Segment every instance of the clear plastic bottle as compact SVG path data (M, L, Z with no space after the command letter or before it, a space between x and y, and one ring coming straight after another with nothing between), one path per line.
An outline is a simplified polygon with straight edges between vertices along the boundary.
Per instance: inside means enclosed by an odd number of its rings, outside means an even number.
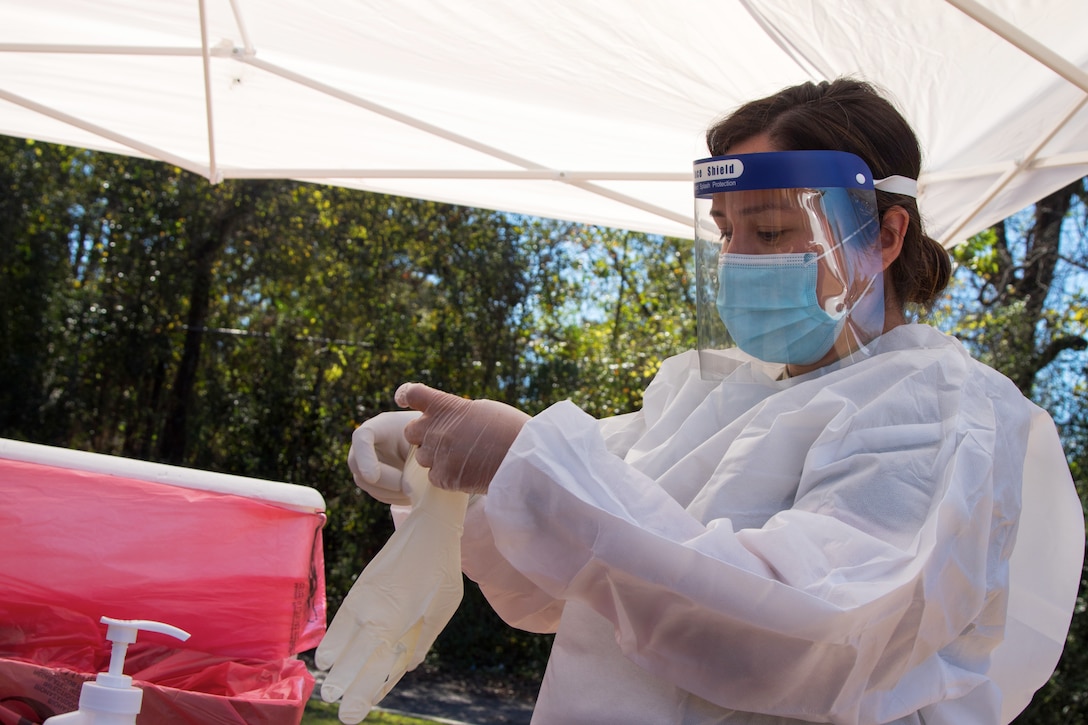
M42 725L134 725L142 704L143 690L132 685L132 678L123 674L124 663L128 645L136 641L139 630L151 631L172 636L182 641L187 640L190 636L187 632L167 624L146 620L124 620L102 617L101 622L108 625L107 638L112 644L109 671L98 674L94 681L87 681L82 686L78 710L48 718Z

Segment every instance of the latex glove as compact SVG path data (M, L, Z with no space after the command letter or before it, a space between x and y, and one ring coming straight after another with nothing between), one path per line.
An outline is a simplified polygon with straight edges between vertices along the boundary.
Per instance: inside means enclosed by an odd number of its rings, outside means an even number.
M404 474L422 494L406 520L362 572L341 605L316 652L316 665L328 673L321 688L322 699L330 703L340 698L339 717L343 723L360 723L374 706L398 683L404 673L418 666L459 605L464 592L460 561L460 542L469 495L436 489L426 483L426 472L409 457Z
M471 493L486 493L492 478L524 424L530 419L529 415L508 405L490 400L470 400L436 390L418 383L406 383L397 390L395 397L397 404L420 411L423 415L406 426L403 433L410 443L418 446L417 458L421 465L430 468L429 482L440 488Z
M348 465L357 486L376 499L390 505L408 506L412 504L412 492L405 489L404 484L408 482L402 475L411 447L404 436L404 428L411 421L419 417L420 413L413 411L397 411L382 413L366 421L354 430L348 457Z

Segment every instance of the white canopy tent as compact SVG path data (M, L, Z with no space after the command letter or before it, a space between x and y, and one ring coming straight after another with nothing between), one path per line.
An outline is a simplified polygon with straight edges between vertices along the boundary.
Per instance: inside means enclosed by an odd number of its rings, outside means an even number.
M886 90L913 123L926 150L922 205L931 233L950 246L1088 172L1088 0L1059 0L503 0L154 0L0 0L0 133L162 160L210 178L291 178L676 236L691 236L691 161L704 154L703 131L714 119L738 104L794 83L848 74L871 80Z

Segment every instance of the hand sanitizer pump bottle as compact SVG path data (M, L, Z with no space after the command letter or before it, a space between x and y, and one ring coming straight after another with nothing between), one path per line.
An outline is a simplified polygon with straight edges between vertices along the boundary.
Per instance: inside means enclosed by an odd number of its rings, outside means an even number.
M82 687L77 711L48 718L42 725L134 725L142 704L143 691L132 685L132 678L123 674L124 662L128 645L136 641L138 630L150 631L172 636L182 641L188 640L190 634L176 627L158 622L143 620L120 620L102 616L101 622L108 625L107 637L112 643L109 671L98 674L95 680L85 682Z

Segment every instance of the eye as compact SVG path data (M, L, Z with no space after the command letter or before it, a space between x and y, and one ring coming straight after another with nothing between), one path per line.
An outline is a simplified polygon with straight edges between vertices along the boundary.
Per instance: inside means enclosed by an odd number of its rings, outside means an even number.
M779 241L785 233L785 230L777 229L761 229L756 231L758 238L763 242L769 244L773 244Z

